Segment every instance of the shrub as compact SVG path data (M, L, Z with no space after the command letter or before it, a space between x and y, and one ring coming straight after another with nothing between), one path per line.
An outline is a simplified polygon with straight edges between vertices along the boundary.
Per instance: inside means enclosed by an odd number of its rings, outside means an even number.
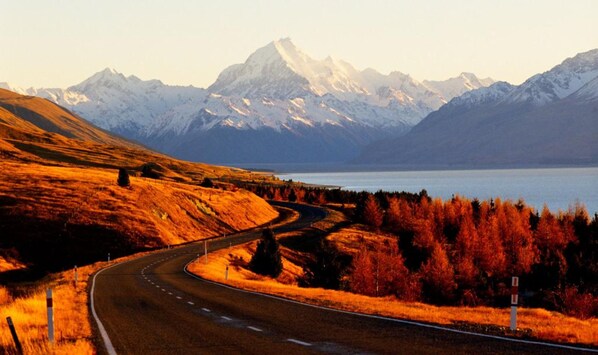
M141 176L144 177L155 179L160 179L160 174L155 169L159 167L157 164L153 163L146 163L141 166Z
M124 187L126 187L130 185L129 175L126 169L122 168L120 168L119 171L117 182L119 186Z
M200 185L201 186L207 188L212 188L214 187L214 183L213 182L210 178L206 177L206 179L205 177Z
M556 302L557 309L559 309L565 314L582 319L586 319L598 316L598 297L594 296L590 293L582 293L578 291L577 287L569 286L564 289L556 292L555 293Z

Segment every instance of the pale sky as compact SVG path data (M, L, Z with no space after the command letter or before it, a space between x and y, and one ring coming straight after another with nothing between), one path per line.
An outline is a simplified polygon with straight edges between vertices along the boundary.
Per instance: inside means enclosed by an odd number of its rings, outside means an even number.
M133 74L143 79L159 79L168 84L208 87L226 66L243 62L251 53L275 39L290 37L299 48L317 60L329 55L349 62L358 69L373 68L385 74L397 70L421 80L440 80L455 76L464 71L517 84L534 74L548 70L568 57L598 47L598 0L452 0L422 1L376 0L230 0L191 0L187 1L111 0L94 1L76 0L0 0L0 80L20 87L65 87L76 84L108 66L127 75Z

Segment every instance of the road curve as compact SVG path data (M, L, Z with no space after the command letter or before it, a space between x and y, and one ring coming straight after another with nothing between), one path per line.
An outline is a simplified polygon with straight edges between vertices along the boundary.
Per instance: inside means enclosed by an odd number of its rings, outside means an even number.
M183 272L185 265L204 251L203 241L149 255L104 269L94 277L93 305L92 309L101 321L116 353L121 354L242 354L369 353L391 354L402 353L486 353L549 353L553 354L566 353L570 350L502 340L401 323L389 320L333 311L234 289L196 278ZM324 217L326 213L319 208L294 204L283 204L296 210L301 214L298 220L275 229L275 232L309 228L312 223ZM207 250L211 251L259 238L260 230L254 230L211 241ZM98 345L99 352L108 353L104 345Z

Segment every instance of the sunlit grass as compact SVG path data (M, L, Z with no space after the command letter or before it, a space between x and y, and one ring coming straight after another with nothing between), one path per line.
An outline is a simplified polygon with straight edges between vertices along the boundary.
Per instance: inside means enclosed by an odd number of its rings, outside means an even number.
M4 323L0 328L0 352L11 353L16 353L13 340L5 320L9 315L13 321L25 354L94 354L95 350L91 339L92 335L89 320L87 301L87 282L89 273L100 268L104 263L100 263L90 266L78 268L79 280L76 290L72 282L72 271L62 273L54 275L29 287L25 295L21 295L13 299L9 296L1 297L8 294L6 289L0 287L0 317ZM48 343L47 327L46 288L53 288L53 297L55 329L55 341L53 345Z
M244 229L264 223L276 217L277 213L271 206L253 194L244 190L229 191L222 189L211 189L183 183L157 181L145 178L131 177L131 188L121 188L116 183L117 171L101 169L59 167L3 162L0 174L0 196L15 200L11 208L11 215L46 220L63 221L66 229L71 225L94 225L121 232L142 248L148 243L175 244Z

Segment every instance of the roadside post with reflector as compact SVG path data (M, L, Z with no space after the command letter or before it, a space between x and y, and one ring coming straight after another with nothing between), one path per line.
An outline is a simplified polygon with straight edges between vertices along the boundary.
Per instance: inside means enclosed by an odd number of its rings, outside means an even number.
M514 332L517 328L517 314L518 296L519 278L517 277L512 277L511 300L511 307L510 330Z

